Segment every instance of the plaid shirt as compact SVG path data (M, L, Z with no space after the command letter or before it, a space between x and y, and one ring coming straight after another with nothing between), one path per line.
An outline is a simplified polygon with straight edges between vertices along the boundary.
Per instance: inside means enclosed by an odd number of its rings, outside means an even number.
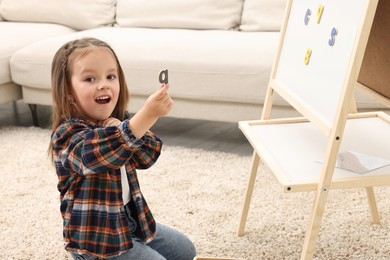
M161 153L162 141L149 130L140 140L136 138L128 127L128 119L124 121L117 127L113 126L102 128L87 120L73 118L62 123L52 135L54 162L58 178L58 189L60 193L61 204L60 209L63 220L63 234L65 242L65 248L69 251L75 251L99 257L105 257L118 255L132 248L131 232L127 216L123 206L120 167L125 165L130 189L131 200L128 205L132 216L137 225L134 235L146 242L151 241L155 235L156 223L141 192L137 177L136 169L145 169L153 165Z

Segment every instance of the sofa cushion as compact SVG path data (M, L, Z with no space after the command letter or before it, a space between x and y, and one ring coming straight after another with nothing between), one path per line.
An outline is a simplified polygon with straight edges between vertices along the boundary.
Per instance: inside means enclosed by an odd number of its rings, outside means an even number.
M19 84L36 88L50 89L50 69L52 58L59 47L69 40L87 36L99 38L109 43L115 50L124 70L131 95L149 95L159 87L158 72L166 67L169 71L170 91L172 97L190 100L212 100L252 103L263 103L271 68L280 33L272 32L251 33L234 31L212 30L157 29L137 28L119 28L115 27L94 29L41 41L28 46L15 53L11 60L11 68L13 80Z
M50 37L57 36L73 32L76 31L68 27L62 25L52 24L30 23L2 22L0 22L0 35L5 35L8 37L2 37L0 47L0 85L11 81L10 67L9 64L10 58L15 51L27 45L39 40Z
M48 1L44 0L2 0L0 8L0 12L4 19L11 21L32 22L42 22L63 24L78 30L83 30L102 26L111 25L114 23L115 13L115 8L116 0L52 0Z
M169 1L153 0L143 1L145 0L117 0L117 22L120 27L141 27L164 28L178 28L201 29L228 29L237 28L240 22L243 0L225 0L221 1L209 0L173 0Z
M245 0L243 8L241 23L239 29L243 31L279 31L282 23L286 4L287 4L287 0Z

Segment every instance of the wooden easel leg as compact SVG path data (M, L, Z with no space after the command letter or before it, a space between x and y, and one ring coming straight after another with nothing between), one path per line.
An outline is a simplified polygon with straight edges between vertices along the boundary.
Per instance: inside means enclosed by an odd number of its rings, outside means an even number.
M380 224L380 219L376 202L374 191L373 187L365 187L368 199L372 220L373 223L376 224Z
M308 260L312 259L314 254L316 242L318 238L318 236L325 207L329 191L330 190L318 190L316 196L312 212L310 218L309 225L306 232L303 249L301 256L301 260Z
M317 241L322 219L324 212L326 204L328 194L329 190L320 190L322 191L317 191L317 193L312 213L310 219L309 225L306 233L305 238L303 249L301 257L302 260L309 260L313 258L316 242ZM378 224L380 223L380 220L376 203L373 187L367 187L366 191L368 198L373 223Z
M244 203L243 209L241 215L238 232L238 236L243 236L245 231L245 226L247 218L251 200L252 196L258 168L260 160L260 158L257 154L255 150L252 159L252 164L251 171L247 187Z

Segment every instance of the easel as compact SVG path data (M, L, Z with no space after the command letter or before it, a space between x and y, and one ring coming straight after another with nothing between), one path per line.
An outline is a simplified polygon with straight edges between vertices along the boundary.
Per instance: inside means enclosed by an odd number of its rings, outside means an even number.
M365 53L366 48L376 48L381 45L370 47L367 43L369 39L374 39L375 35L370 34L376 12L386 18L379 10L387 7L390 2L385 0L351 0L335 1L325 0L319 1L289 0L286 8L285 21L281 30L281 39L271 75L261 120L239 122L239 126L253 147L254 151L251 170L238 232L239 237L243 235L260 158L265 162L282 185L285 192L315 191L315 197L300 259L313 259L314 252L329 191L333 189L366 188L373 223L380 223L373 187L390 185L390 166L383 167L364 174L360 174L335 168L339 151L357 151L390 160L390 116L383 112L357 113L353 95L355 86L358 85L374 96L380 97L384 104L389 104L389 92L378 91L376 77L366 77L359 70L372 65L372 60ZM270 119L273 98L276 92L304 116L296 118ZM382 84L387 79L390 67L386 67L386 75L381 75Z

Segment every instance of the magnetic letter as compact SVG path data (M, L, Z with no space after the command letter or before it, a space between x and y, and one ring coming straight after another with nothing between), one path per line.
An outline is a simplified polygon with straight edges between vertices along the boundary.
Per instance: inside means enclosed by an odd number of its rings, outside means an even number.
M162 70L159 73L159 82L161 83L168 84L168 70L166 69Z
M317 12L317 24L319 24L321 20L322 15L324 10L324 7L321 3L320 5Z
M307 9L306 14L304 20L305 25L308 25L310 18L311 14L311 10L309 9Z
M328 41L329 46L334 46L335 42L335 38L338 32L338 30L334 27L333 29L332 27L331 36L331 37Z
M308 49L305 56L304 63L306 65L308 65L310 61L311 53L312 55L312 51L309 47Z

